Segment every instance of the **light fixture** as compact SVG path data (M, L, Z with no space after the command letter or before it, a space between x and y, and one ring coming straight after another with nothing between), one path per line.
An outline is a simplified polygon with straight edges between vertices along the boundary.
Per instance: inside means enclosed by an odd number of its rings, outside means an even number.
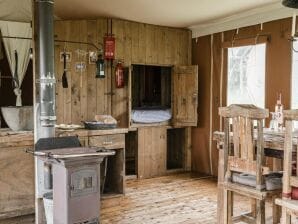
M102 50L100 50L98 56L96 63L96 76L94 77L99 78L105 78L105 62L102 54Z
M283 0L282 3L283 5L287 7L292 8L298 9L298 0Z

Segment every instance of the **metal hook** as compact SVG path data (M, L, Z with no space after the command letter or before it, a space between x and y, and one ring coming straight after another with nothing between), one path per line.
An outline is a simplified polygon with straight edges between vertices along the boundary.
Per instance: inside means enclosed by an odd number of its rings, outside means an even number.
M233 35L231 43L232 47L234 47L234 44L236 35L240 34L239 33L239 29L238 27Z
M259 36L260 36L260 32L264 31L263 30L263 23L260 23L260 29L255 38L255 46L258 42Z

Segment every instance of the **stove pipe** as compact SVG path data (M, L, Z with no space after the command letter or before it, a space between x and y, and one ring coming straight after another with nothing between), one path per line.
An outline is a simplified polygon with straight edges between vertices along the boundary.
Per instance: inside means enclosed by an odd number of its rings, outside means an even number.
M35 95L34 99L35 105L34 110L35 126L34 131L35 139L34 137L35 143L41 138L55 137L55 125L56 121L55 106L55 85L54 62L54 39L53 16L54 0L34 0L34 18L35 62ZM52 182L51 165L38 160L36 166L36 176L38 177L36 181L36 191L39 197L42 197L45 188L46 190L52 189Z
M35 0L37 12L37 23L35 29L36 35L36 63L37 67L36 72L37 77L36 82L36 89L40 91L35 102L39 104L39 113L36 115L40 117L37 121L39 128L37 127L38 134L38 139L41 138L54 137L55 133L56 114L55 113L55 85L54 62L54 45L53 16L53 12L54 0Z

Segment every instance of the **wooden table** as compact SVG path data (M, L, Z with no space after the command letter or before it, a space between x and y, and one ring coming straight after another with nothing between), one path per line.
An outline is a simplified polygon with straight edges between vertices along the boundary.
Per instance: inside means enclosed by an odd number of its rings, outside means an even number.
M217 212L217 216L218 224L222 223L224 219L224 213L223 215L224 207L224 199L226 196L222 187L222 183L224 182L224 163L223 159L224 155L223 151L224 137L224 132L219 132L217 131L213 133L213 140L217 142L217 148L219 149L218 174L218 189ZM283 158L284 132L282 131L276 132L266 128L264 130L264 143L265 155L275 158ZM293 131L293 145L297 146L298 134L298 130ZM273 170L277 165L276 160L273 164ZM231 142L233 138L230 138Z

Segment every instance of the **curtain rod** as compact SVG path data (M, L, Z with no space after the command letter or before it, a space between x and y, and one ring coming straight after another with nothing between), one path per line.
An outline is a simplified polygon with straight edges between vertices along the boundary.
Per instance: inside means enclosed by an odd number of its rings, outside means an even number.
M58 42L66 43L77 44L82 44L89 45L97 49L98 50L102 50L102 49L98 47L94 44L89 42L73 41L63 40L56 39L53 41ZM2 38L15 39L30 40L32 40L32 38L23 37L11 36L1 36ZM100 46L104 46L100 43L99 44Z

